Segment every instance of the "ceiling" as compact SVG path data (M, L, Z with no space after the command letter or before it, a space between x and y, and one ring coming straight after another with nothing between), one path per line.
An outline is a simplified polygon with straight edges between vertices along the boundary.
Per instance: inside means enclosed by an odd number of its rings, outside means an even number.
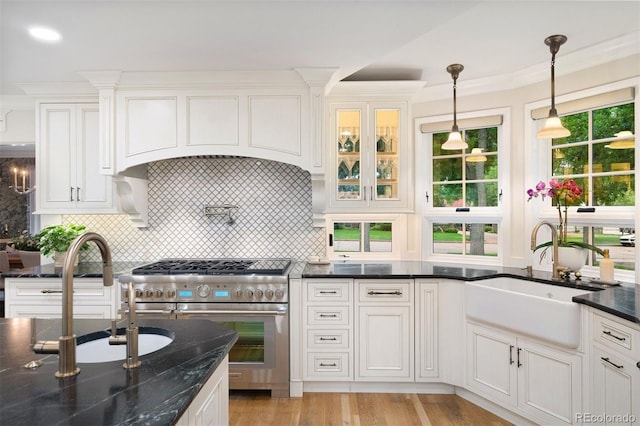
M615 51L619 46L625 56L640 52L640 1L630 1L455 1L416 0L412 1L255 0L251 1L193 0L0 0L1 43L0 95L24 94L15 83L87 81L77 72L97 70L152 71L287 70L297 68L337 68L339 79L389 80L396 79L426 80L428 86L450 84L451 78L444 68L457 61L466 67L459 81L492 78L524 72L532 67L549 69L550 52L543 39L552 34L566 34L569 40L558 53L558 69L562 60L593 64L583 58L610 58L591 52ZM31 24L56 28L63 35L60 43L41 43L30 38L26 30Z

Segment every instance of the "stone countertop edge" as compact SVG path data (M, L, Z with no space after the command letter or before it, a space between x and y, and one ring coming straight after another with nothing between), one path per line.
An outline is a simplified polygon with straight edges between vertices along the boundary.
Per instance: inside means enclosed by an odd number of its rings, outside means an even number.
M34 354L29 347L31 324L30 319L0 319L0 424L13 425L95 425L174 424L185 411L207 380L214 372L238 338L236 333L207 320L178 321L174 320L140 320L140 326L165 328L175 333L175 340L164 348L140 357L142 366L128 371L122 367L123 361L96 363L77 363L81 371L77 376L59 379L54 376L58 368L58 355ZM57 340L61 329L61 321L37 319L37 340ZM74 332L78 336L110 328L108 320L74 319ZM43 366L32 370L23 367L28 361L43 360Z
M0 277L9 278L62 278L62 267L55 267L53 263L33 267L21 269L15 269L0 273ZM74 278L102 278L103 265L101 262L80 262L74 269ZM146 263L144 262L112 262L112 269L115 277L116 277L132 270L132 269Z
M640 325L640 286L631 284L623 286L611 286L594 283L587 277L581 280L553 281L551 272L535 270L529 276L525 268L520 268L493 266L462 266L458 264L439 263L416 261L338 261L322 265L315 265L307 264L303 267L297 265L290 274L290 278L347 278L370 279L448 279L464 281L476 281L493 278L504 277L513 278L560 286L587 290L592 291L583 295L575 296L571 299L576 303L584 304Z

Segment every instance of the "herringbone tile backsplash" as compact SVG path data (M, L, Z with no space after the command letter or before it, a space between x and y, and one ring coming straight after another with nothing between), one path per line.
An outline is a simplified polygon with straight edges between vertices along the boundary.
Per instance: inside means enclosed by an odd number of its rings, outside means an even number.
M126 215L65 215L62 222L82 224L104 236L110 245L114 261L151 261L172 257L200 258L263 257L282 257L298 259L325 255L325 229L312 227L311 177L309 173L295 166L278 162L245 158L186 158L160 161L148 164L149 228L135 228ZM204 216L204 205L231 204L238 207L234 215L235 223L230 225L223 218ZM92 244L91 250L82 254L82 261L100 261L99 250Z

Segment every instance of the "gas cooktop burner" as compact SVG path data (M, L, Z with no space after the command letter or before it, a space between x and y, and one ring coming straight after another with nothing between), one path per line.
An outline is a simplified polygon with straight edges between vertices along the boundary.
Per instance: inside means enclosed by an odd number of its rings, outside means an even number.
M132 270L132 275L183 275L187 274L210 275L248 275L252 274L267 275L283 275L291 263L290 259L163 259L163 260L136 268Z

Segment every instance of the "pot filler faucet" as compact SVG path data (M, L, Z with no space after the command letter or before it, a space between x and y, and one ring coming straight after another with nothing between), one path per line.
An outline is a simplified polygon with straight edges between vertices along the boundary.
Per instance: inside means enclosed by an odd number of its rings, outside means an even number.
M32 348L35 353L59 353L59 369L54 375L59 378L77 375L80 371L76 364L76 337L73 333L73 278L74 260L81 248L86 242L94 241L100 250L103 264L103 280L104 286L113 286L113 276L111 254L109 247L105 239L97 233L91 232L86 232L77 237L69 246L63 267L62 278L62 334L57 342L51 341L43 341L34 343Z
M563 266L559 265L558 256L558 234L556 229L554 225L547 221L539 221L535 226L532 231L531 238L531 250L535 250L537 243L537 234L541 226L545 225L549 227L551 231L552 235L553 257L553 269L552 280L557 281L561 281L560 272L566 270L567 268Z

